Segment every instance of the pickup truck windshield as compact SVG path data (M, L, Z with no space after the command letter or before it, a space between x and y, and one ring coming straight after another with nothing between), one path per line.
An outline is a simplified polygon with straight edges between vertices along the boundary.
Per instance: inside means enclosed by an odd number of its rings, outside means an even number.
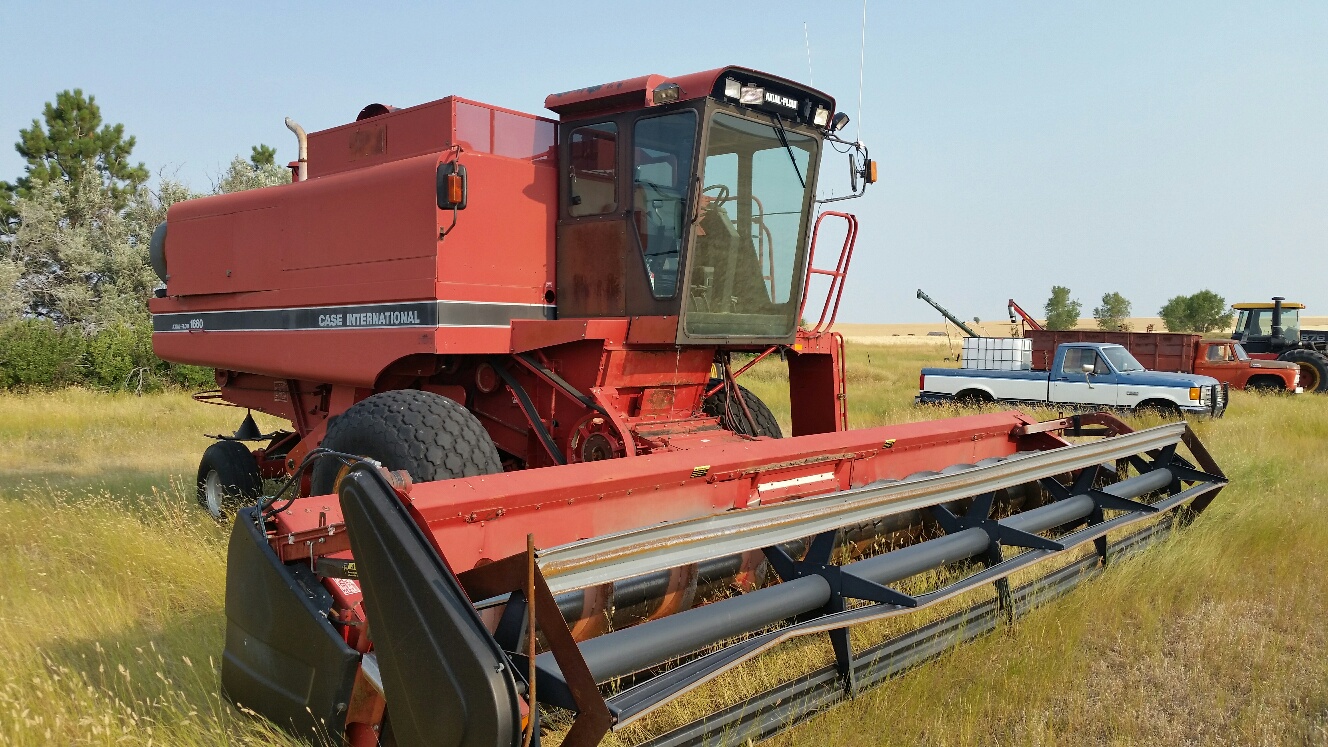
M1233 347L1237 360L1246 361L1251 359L1241 344L1234 342Z
M1132 355L1126 348L1117 346L1102 347L1102 353L1116 370L1120 372L1124 372L1141 371L1146 370Z

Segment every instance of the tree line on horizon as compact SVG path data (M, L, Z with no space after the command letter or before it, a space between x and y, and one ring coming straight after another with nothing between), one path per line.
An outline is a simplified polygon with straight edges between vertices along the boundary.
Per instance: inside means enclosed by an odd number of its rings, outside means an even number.
M1223 297L1207 288L1192 294L1174 296L1165 303L1158 313L1166 330L1172 332L1207 333L1231 325L1234 316ZM1057 285L1053 287L1044 308L1046 319L1044 326L1050 330L1069 330L1077 327L1082 309L1082 302L1072 299L1069 287ZM1107 331L1131 331L1132 303L1118 292L1109 292L1102 295L1101 304L1091 311L1099 329Z

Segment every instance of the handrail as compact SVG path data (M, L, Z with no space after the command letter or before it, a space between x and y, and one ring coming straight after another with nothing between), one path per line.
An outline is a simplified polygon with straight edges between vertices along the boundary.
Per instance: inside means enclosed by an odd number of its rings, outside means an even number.
M815 222L807 260L807 269L802 303L799 309L800 320L806 308L812 275L817 274L830 276L832 281L816 324L808 328L809 333L818 334L832 327L836 318L858 231L858 221L855 215L836 211L825 211L819 215ZM842 218L848 223L848 229L834 270L814 267L817 238L822 221L831 216Z

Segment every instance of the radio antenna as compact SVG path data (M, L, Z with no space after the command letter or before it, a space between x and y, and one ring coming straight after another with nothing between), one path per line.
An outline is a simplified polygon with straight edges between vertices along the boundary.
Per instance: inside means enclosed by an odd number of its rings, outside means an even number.
M812 64L812 57L810 47L808 29L807 23L804 20L804 39L809 69L809 85L814 86L814 74Z
M863 0L862 28L861 33L860 61L859 82L859 96L857 120L857 133L855 140L860 143L861 139L863 98L863 85L865 62L865 47L867 16L867 0Z

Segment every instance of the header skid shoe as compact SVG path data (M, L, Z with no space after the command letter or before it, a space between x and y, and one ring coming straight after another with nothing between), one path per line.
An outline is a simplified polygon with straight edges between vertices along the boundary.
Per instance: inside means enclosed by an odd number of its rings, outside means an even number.
M579 499L560 484L577 466L396 488L366 464L357 465L341 484L340 500L344 531L331 522L323 531L332 537L348 534L363 591L363 605L387 711L380 727L400 745L516 745L539 742L539 707L564 709L576 715L562 743L572 747L597 744L603 737L791 638L820 633L830 635L841 691L854 693L866 662L856 659L847 628L924 608L993 583L998 605L1013 616L1010 574L1092 543L1101 562L1108 556L1107 533L1171 513L1187 520L1206 508L1227 480L1185 423L1165 425L1137 432L1107 414L1094 414L1041 423L1008 413L833 434L839 488L811 484L805 496L717 508L544 548L536 554L514 552L501 533L483 535L509 552L494 562L464 556L458 524L445 518L438 497L467 482L471 490L511 499L534 472L544 472L558 499L523 517L514 509L464 526L477 531L507 522L521 522L502 531L551 536L549 521L560 506L581 509L585 527L594 527L603 510L634 505L606 498L606 480L584 484ZM573 635L566 618L582 605L566 601L593 590L628 586L681 567L697 568L752 552L763 554L779 581L597 635ZM715 449L708 478L678 482L670 458L640 457L630 460L641 486L690 486L714 498L729 479L750 489L775 479L754 466L736 470L723 449ZM867 527L926 516L932 528L901 548L878 554L852 552L843 540ZM962 579L917 595L891 586L916 574L956 564L968 569ZM822 454L825 436L752 443L747 457L764 447L782 449L768 470L787 469L790 443ZM930 463L966 441L978 460L948 466ZM528 657L527 602L533 592L539 651ZM642 488L637 505L660 511L682 511ZM276 534L268 539L278 550L296 536ZM842 449L850 438L879 448ZM529 678L533 671L537 708L531 708ZM1084 444L1066 440L1083 436L1106 436ZM1000 438L990 429L1004 421ZM617 682L608 695L601 685Z

